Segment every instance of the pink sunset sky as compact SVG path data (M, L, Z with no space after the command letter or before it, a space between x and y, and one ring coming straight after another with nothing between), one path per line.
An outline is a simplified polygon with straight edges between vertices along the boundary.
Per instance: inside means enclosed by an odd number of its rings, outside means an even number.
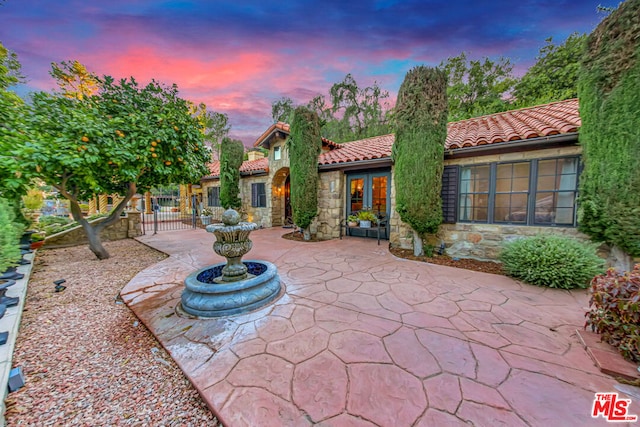
M559 43L573 32L589 33L605 15L597 12L597 6L615 6L618 1L588 0L405 1L401 0L341 1L186 1L136 0L88 1L81 0L0 0L0 42L17 54L28 82L14 89L25 97L32 91L53 89L55 85L48 73L52 62L77 59L93 72L118 78L133 76L143 83L153 78L167 84L177 83L182 97L197 103L204 102L210 110L228 114L232 137L240 138L249 146L271 123L271 102L285 96L302 105L318 94L326 94L333 83L340 81L350 72L362 87L376 82L391 94L391 104L406 72L415 65L435 65L464 51L472 58L505 56L515 63L515 74L520 75L530 66L548 37Z

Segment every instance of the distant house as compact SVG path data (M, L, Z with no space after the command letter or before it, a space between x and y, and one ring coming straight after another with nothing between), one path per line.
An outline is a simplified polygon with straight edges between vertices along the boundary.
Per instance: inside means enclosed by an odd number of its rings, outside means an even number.
M437 236L445 242L450 254L483 259L494 259L503 241L522 235L533 235L553 228L556 233L577 235L576 206L581 148L578 144L578 131L580 123L577 98L564 101L474 118L448 124L442 194L444 222ZM411 232L395 212L394 167L391 157L394 135L390 134L339 144L323 138L323 149L318 160L320 183L318 193L319 213L310 230L320 239L334 239L340 236L340 225L348 215L365 207L387 215L389 241L395 246L406 244ZM248 219L265 227L285 225L291 216L289 181L289 160L285 142L289 134L289 125L279 122L269 127L256 141L254 146L268 149L268 156L261 159L262 153L255 153L241 166L241 196ZM219 163L213 163L210 175L202 179L203 195L210 208L219 205Z

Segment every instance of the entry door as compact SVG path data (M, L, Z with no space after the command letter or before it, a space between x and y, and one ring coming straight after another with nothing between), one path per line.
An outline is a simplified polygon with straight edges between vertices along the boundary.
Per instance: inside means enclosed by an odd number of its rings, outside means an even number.
M375 172L377 173L359 174L348 175L347 213L347 215L365 208L370 208L375 214L388 214L390 195L390 172Z

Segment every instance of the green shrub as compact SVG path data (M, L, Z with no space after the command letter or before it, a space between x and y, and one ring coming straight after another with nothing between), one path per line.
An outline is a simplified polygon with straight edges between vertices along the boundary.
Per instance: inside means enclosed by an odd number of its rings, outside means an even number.
M499 256L505 271L509 275L534 285L565 289L579 288L586 288L594 276L603 272L604 260L596 256L594 244L583 243L569 237L548 235L538 235L538 236L519 239L505 244Z
M37 224L36 225L38 230L43 231L48 235L56 234L70 227L70 225L73 221L67 217L61 217L50 215L52 216L41 216Z
M13 208L10 203L0 197L0 273L5 271L9 267L15 265L20 258L21 254L19 246L20 237L24 230L24 226L16 222Z
M47 215L49 216L40 216L39 221L40 227L44 227L52 225L64 225L68 224L72 222L72 220L67 217L62 217L51 215Z
M589 306L591 310L585 314L587 319L584 327L591 326L592 330L602 335L602 340L616 347L625 358L635 363L640 362L640 264L636 264L631 272L618 273L612 267L604 274L595 277L591 283L590 292L591 296Z

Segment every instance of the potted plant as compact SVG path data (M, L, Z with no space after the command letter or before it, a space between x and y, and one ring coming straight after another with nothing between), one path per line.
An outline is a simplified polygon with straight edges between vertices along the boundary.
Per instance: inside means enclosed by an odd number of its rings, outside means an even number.
M37 249L43 246L44 245L45 235L42 233L36 233L31 236L31 241L30 248L33 249Z
M377 217L372 211L365 209L358 212L357 217L359 221L359 224L361 228L370 228L372 223L373 222L377 222Z
M211 222L213 213L211 209L207 208L203 208L201 212L200 218L203 225L209 225Z
M351 227L356 227L358 224L358 217L355 215L349 215L347 219L348 226Z

